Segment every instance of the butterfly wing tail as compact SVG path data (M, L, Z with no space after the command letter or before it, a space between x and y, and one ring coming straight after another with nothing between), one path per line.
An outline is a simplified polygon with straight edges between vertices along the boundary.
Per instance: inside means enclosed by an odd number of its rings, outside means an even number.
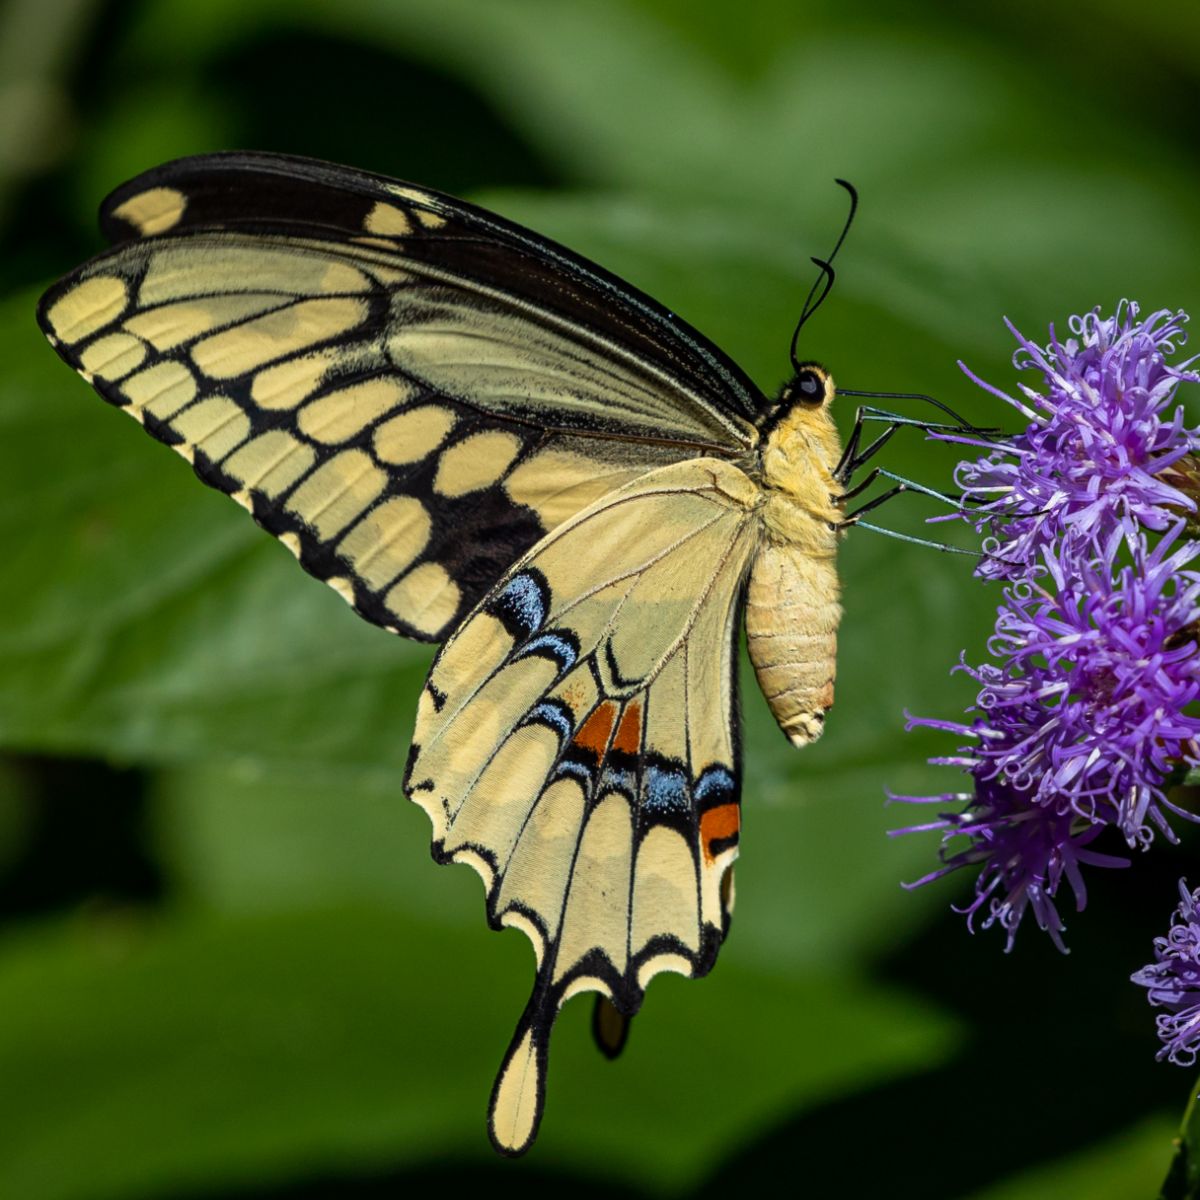
M533 995L518 1024L492 1089L488 1115L488 1133L494 1148L506 1157L516 1157L525 1153L535 1140L544 1108L549 1041L557 1008L540 978Z

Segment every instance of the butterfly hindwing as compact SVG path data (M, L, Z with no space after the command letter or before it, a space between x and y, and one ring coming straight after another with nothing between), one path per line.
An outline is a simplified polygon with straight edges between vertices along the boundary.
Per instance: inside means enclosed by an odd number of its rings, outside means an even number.
M702 367L711 348L679 322L652 361L645 346L668 317L639 295L553 245L456 201L352 171L291 159L234 155L182 160L128 183L107 200L101 219L117 246L52 287L42 299L39 320L61 356L113 402L190 460L201 479L233 496L368 620L418 639L440 641L509 565L551 528L611 489L652 468L698 454L740 456L755 436L735 399L722 407L710 401Z
M739 777L734 708L734 645L742 583L758 537L757 489L740 470L718 460L700 459L659 468L599 500L552 532L510 570L440 651L422 696L405 789L431 815L435 857L473 865L485 882L490 923L519 928L531 939L538 961L537 981L494 1088L489 1129L498 1149L519 1154L537 1132L550 1028L562 1002L581 991L600 991L621 1015L636 1012L649 979L664 969L695 977L712 967L732 904L729 872L737 849Z

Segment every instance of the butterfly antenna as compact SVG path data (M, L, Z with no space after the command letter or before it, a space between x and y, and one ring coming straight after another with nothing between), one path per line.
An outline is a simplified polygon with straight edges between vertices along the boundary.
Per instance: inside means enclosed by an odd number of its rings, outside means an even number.
M832 263L845 240L854 219L858 204L858 193L854 186L847 181L839 178L834 181L848 192L850 199L850 207L841 232L830 254L824 259L814 257L812 261L818 266L820 273L810 289L791 340L789 356L794 370L798 373L801 366L796 351L800 331L809 318L817 311L829 293L836 278Z

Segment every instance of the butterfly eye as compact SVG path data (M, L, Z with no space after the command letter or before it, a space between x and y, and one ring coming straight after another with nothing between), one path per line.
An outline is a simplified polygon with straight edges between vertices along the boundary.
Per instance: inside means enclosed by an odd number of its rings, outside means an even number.
M793 384L793 392L798 400L808 403L818 403L824 400L825 396L824 380L814 371L803 368L797 375Z

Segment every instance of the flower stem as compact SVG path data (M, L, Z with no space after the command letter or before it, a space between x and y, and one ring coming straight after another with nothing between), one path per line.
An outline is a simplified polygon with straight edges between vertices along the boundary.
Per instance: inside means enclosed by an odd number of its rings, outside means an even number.
M1175 1153L1157 1200L1200 1200L1200 1107L1197 1103L1199 1085L1193 1085L1187 1107L1184 1114L1179 1135L1174 1139Z

